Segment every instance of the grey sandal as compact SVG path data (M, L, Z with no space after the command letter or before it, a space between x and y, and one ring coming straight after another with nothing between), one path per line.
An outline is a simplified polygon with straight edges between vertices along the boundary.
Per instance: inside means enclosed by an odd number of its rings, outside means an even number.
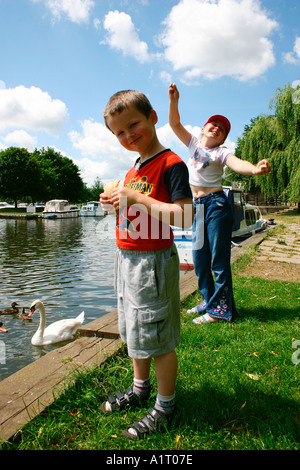
M133 387L129 387L123 394L119 391L113 392L109 391L108 393L107 400L101 404L100 411L101 413L108 414L116 410L120 410L127 406L136 406L141 405L141 403L145 401L149 398L152 387L151 385L147 394L143 396L139 396L133 392ZM108 411L106 408L107 401L109 403L111 410Z
M125 430L121 434L131 440L137 439L141 439L146 438L149 434L154 432L158 430L162 430L165 425L174 417L174 413L169 415L158 410L153 408L147 413L148 414L139 420L140 421L135 422ZM131 428L135 432L129 432Z

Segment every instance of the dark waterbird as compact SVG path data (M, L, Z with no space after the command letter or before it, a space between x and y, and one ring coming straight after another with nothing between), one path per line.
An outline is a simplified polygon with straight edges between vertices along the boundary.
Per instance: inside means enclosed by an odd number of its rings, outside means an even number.
M19 312L18 304L15 302L14 301L11 305L12 308L8 308L6 309L0 310L0 315L6 315L15 314Z

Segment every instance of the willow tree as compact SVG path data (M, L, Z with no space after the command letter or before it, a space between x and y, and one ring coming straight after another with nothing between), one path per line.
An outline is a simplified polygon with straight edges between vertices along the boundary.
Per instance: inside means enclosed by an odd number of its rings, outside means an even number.
M257 186L266 197L273 197L277 196L292 203L298 203L299 208L300 194L300 105L295 98L296 90L287 84L284 89L278 89L270 104L270 108L274 110L274 114L270 115L261 115L251 121L251 125L245 127L243 135L238 141L236 155L242 159L248 160L255 164L261 159L266 158L269 160L272 168L271 173L266 177L241 178L245 190L249 191Z

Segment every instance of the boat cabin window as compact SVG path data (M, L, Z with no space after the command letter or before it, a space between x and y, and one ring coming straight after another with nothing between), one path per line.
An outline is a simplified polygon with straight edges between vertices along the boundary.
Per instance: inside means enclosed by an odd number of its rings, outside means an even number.
M247 226L255 224L257 222L255 221L259 219L259 215L258 212L253 209L247 209L246 211L245 218Z
M242 199L242 193L235 191L233 191L233 194L234 204L237 210L241 210L243 200Z

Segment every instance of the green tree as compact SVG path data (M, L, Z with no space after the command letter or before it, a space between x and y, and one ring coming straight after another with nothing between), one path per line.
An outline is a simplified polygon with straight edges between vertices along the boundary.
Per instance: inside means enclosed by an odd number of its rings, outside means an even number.
M92 200L91 191L91 189L87 187L86 183L84 181L83 186L83 188L81 192L81 196L79 201L77 202L86 202L90 200Z
M33 154L40 166L41 172L41 181L39 191L40 199L47 200L56 198L57 199L66 199L71 202L75 202L80 201L84 187L84 185L77 166L73 162L70 158L62 156L60 152L48 147L47 149L36 150Z
M102 193L104 189L100 178L98 177L97 177L92 187L90 188L91 200L98 201L100 193Z
M30 152L24 148L10 147L0 153L0 194L2 198L14 201L16 208L18 199L24 200L30 198L34 203L36 200L37 193L36 189L39 184L40 178L39 164Z
M278 89L270 104L270 108L275 110L273 115L261 115L251 121L251 124L245 127L243 135L237 142L236 155L241 158L250 161L255 164L261 159L266 158L270 161L272 168L271 173L266 177L255 177L251 178L239 177L233 179L242 181L244 189L248 191L257 187L268 197L275 197L277 194L281 199L285 199L293 203L299 203L300 199L300 159L300 106L294 98L296 90L287 84L284 89Z
M100 178L98 176L91 187L87 187L86 183L83 183L83 189L81 193L81 197L80 202L95 201L99 201L99 196L103 191L104 190L103 185Z

